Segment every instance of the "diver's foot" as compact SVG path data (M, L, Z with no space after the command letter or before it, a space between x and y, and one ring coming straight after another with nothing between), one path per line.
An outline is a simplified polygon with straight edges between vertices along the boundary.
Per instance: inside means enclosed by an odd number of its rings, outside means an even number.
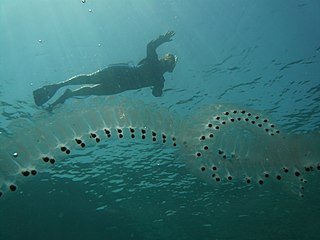
M37 106L41 106L42 105L52 98L57 91L60 87L60 86L56 84L51 84L53 85L47 85L33 91L33 95L35 103Z
M54 102L47 107L46 110L51 112L57 105L62 104L66 101L65 100L69 98L70 96L71 98L71 93L73 92L69 89L67 89L63 94L62 96L61 96Z

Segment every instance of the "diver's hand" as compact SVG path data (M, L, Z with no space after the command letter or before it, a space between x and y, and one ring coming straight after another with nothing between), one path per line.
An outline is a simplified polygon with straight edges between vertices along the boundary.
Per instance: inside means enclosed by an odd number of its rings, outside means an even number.
M166 34L162 35L159 36L159 40L164 43L165 42L169 42L173 40L171 39L175 34L175 32L173 31L168 31Z

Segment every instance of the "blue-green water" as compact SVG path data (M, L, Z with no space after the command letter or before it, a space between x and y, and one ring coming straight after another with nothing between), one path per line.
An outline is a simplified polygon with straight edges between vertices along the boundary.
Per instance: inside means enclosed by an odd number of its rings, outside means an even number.
M179 56L179 62L173 74L167 74L164 95L160 98L153 97L149 88L120 94L124 97L138 99L164 107L183 115L188 115L201 106L218 102L242 105L257 109L268 114L289 132L302 132L318 128L320 117L320 29L320 5L318 1L208 1L174 1L88 0L84 3L80 0L35 1L2 0L0 4L0 60L1 132L5 132L8 125L15 119L44 111L33 104L32 91L41 86L63 80L78 74L93 72L112 63L125 62L136 64L146 55L146 43L170 29L177 31L173 41L160 47L157 53L173 52ZM280 185L271 187L235 189L221 185L218 189L205 183L190 173L183 163L175 160L175 154L172 150L145 143L123 142L107 147L97 147L79 155L66 164L60 163L53 166L66 175L44 173L27 182L14 193L5 194L0 201L0 239L229 239L319 239L318 227L320 223L320 193L319 176L312 176L304 200L291 193L290 186Z

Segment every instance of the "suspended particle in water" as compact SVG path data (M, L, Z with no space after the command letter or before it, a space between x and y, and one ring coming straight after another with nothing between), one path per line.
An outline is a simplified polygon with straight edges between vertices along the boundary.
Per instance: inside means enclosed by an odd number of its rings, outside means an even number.
M13 157L16 157L14 158L18 157L18 153L16 151L14 154L13 152Z
M87 10L90 12L92 12L92 9Z
M101 47L101 44L99 42L98 47Z
M37 41L40 43L42 43L42 40L40 39Z
M82 3L86 3L86 0L82 0Z

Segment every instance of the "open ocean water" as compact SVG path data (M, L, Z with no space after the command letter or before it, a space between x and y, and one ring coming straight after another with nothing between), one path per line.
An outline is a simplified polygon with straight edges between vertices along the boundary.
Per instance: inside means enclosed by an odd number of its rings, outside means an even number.
M125 63L136 64L146 55L146 43L171 29L176 32L172 42L162 45L158 50L159 56L167 52L175 53L179 58L175 71L166 75L164 95L159 98L153 97L149 88L118 94L125 99L134 99L133 103L126 102L128 107L136 107L141 112L159 106L159 115L164 117L168 108L174 119L196 116L198 108L216 103L248 107L268 116L285 131L291 134L307 134L313 131L319 131L320 107L320 2L316 0L198 0L54 0L0 0L0 134L5 140L10 134L10 126L17 126L23 118L33 122L40 130L45 120L45 110L33 103L32 91L44 85L61 81L82 73L90 73L114 63ZM35 176L18 183L18 189L14 192L6 191L0 198L0 240L41 239L139 239L143 240L164 239L186 240L197 239L211 240L252 239L319 239L320 211L320 171L314 170L308 177L304 197L299 197L286 182L260 186L255 185L239 187L227 184L213 185L193 174L193 169L184 162L182 151L149 142L125 140L106 142L83 151L78 149L74 155L45 168ZM55 118L63 120L64 109L78 109L72 114L77 118L85 108L102 109L103 105L100 100L88 98L67 101ZM0 145L0 190L4 191L6 175L1 169L7 169L4 157L11 145ZM27 132L31 125L21 121L20 128ZM150 117L146 115L135 118L142 123ZM169 119L165 119L159 124L170 125ZM61 125L56 124L57 134L61 134ZM27 142L30 136L21 132ZM91 100L98 105L89 106ZM23 153L23 148L18 147L18 152ZM110 103L110 109L118 107ZM314 144L320 145L317 138Z

